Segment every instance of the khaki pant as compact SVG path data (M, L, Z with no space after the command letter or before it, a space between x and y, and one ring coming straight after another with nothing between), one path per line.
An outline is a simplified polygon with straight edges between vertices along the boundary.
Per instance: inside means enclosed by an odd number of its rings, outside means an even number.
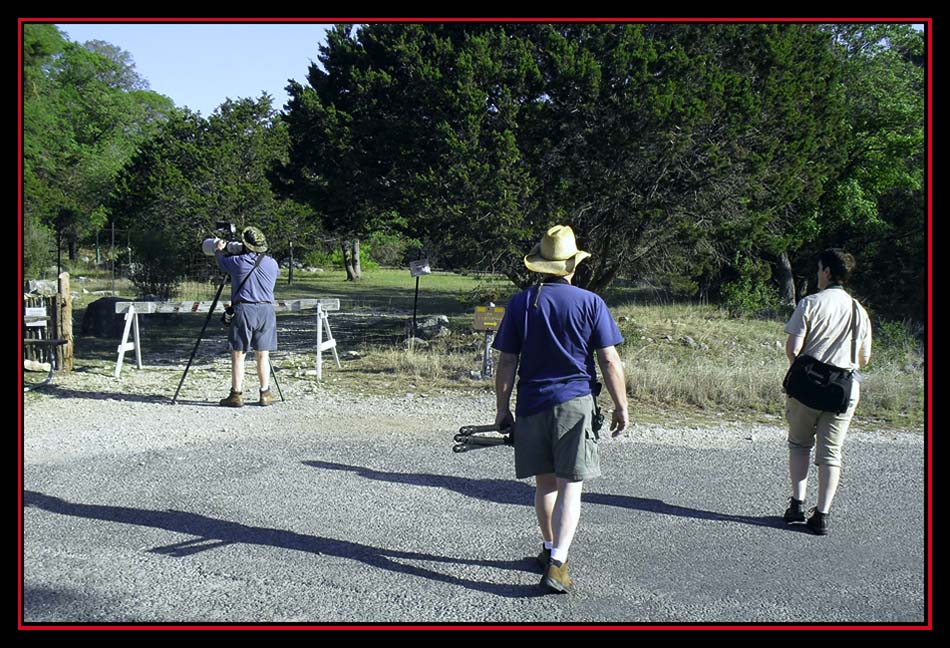
M808 407L793 397L787 397L786 408L786 418L789 424L788 441L789 445L809 449L817 445L814 462L817 465L841 466L841 450L852 418L859 399L859 384L856 380L853 384L848 409L841 414L819 410Z

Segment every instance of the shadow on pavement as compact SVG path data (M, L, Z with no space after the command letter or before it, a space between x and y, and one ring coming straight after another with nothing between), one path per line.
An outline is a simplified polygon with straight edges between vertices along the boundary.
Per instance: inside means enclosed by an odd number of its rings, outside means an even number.
M445 489L475 498L502 504L534 505L534 487L521 481L497 479L474 479L445 475L389 472L330 462L312 460L301 462L315 468L330 470L350 471L362 477L375 480ZM785 529L784 520L779 516L768 516L760 517L726 514L668 504L661 500L592 492L584 492L581 497L583 502L655 513L713 521L722 521Z
M63 499L28 490L23 495L24 506L39 508L56 514L156 528L200 537L170 545L149 549L151 553L176 557L183 557L237 543L268 546L350 559L384 570L446 583L510 598L523 598L541 596L543 592L540 586L489 583L460 578L398 561L418 561L477 566L516 571L538 572L534 557L506 561L473 559L431 555L423 553L389 550L343 540L306 535L284 530L250 526L187 512L171 510L161 511L115 506L73 503Z

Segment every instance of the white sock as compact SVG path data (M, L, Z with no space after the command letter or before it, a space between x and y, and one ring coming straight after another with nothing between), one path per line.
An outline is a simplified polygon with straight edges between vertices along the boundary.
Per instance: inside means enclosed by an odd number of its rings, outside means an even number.
M543 542L543 548L549 550L549 551L553 549L553 542L545 540Z
M566 562L568 551L564 550L557 547L552 547L551 560L554 561L558 561L562 563Z

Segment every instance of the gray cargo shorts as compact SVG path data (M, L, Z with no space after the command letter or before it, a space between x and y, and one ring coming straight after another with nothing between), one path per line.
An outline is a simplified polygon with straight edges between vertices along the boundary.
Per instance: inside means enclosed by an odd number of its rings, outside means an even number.
M252 349L258 351L273 351L277 350L276 315L274 306L268 303L262 304L246 304L242 303L234 306L235 314L230 326L228 334L229 350L247 352Z
M518 417L515 423L515 459L516 477L520 479L541 474L554 473L557 477L572 481L581 481L597 477L601 475L598 448L599 435L592 430L593 406L593 397L589 394L557 405L536 414Z

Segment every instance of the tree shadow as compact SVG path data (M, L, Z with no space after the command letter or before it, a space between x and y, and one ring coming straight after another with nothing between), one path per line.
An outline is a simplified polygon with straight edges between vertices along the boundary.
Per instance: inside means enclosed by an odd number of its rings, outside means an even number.
M324 461L313 460L301 462L305 465L320 469L344 471L351 471L362 477L374 480L445 489L478 499L500 504L534 505L534 487L519 481L503 479L474 479L445 475L390 472Z
M177 401L173 402L174 390L164 394L139 394L115 392L91 391L80 390L52 385L47 385L42 388L42 392L54 398L71 399L106 400L179 406L184 405L220 408L218 400L192 400L179 397Z
M155 394L134 394L117 392L87 391L65 388L52 383L42 388L42 393L57 398L101 400L111 400L127 402L136 402L166 404L171 404L171 396Z
M534 506L534 487L521 481L498 479L474 479L445 475L389 472L325 461L312 460L301 463L312 467L329 470L350 471L368 479L445 489L478 499L503 504ZM582 493L582 501L588 503L710 521L721 521L785 529L784 520L779 516L765 516L761 517L726 514L668 504L661 500L593 492Z
M534 556L515 560L480 560L385 549L348 541L302 534L285 530L251 526L188 512L172 510L161 511L114 506L75 503L34 491L24 491L23 505L62 515L155 528L198 537L169 545L149 549L150 553L180 558L233 544L262 545L320 555L351 559L390 572L432 580L510 598L540 597L544 591L538 586L482 582L458 577L398 561L420 561L459 565L472 565L512 571L537 572Z
M582 495L582 500L586 502L642 511L710 521L723 521L764 527L785 528L784 519L780 516L752 516L728 514L680 506L666 503L662 500L609 494L588 492Z

